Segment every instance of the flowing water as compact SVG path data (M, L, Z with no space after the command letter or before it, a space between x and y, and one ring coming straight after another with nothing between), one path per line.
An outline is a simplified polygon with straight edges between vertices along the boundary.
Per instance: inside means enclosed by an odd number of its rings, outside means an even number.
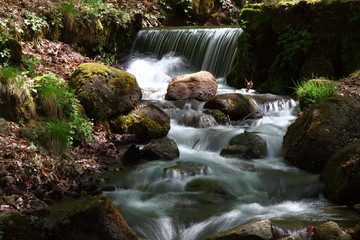
M333 220L345 225L352 224L360 219L355 213L345 207L332 204L322 197L322 185L319 180L319 176L302 171L285 163L281 153L282 139L288 126L295 120L297 104L292 98L232 89L223 84L219 88L218 93L237 92L250 95L266 115L258 120L233 122L228 126L218 126L212 118L202 113L204 103L196 101L167 101L163 99L168 84L172 77L181 74L203 69L216 72L217 79L221 82L231 66L235 49L234 43L241 30L237 29L210 29L188 30L179 30L169 33L164 30L141 31L134 46L135 50L142 51L141 55L135 52L128 64L128 71L135 75L144 93L144 103L151 103L162 107L171 118L171 129L168 136L176 141L180 150L180 157L172 161L153 161L131 167L120 173L115 182L116 191L106 192L118 207L126 220L140 236L153 240L188 240L203 239L215 233L253 220L268 219L280 226L290 229L302 229L311 224ZM232 137L245 131L255 132L267 142L268 155L262 159L247 160L221 157L219 153ZM212 57L208 51L213 53L221 67L206 63ZM200 65L196 57L203 58L204 62ZM152 49L152 55L144 55ZM225 50L217 49L223 45ZM222 51L229 50L231 54Z

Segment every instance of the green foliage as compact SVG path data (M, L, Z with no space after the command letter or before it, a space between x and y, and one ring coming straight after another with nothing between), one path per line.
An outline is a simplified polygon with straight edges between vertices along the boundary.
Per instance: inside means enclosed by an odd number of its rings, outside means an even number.
M79 101L76 96L67 85L55 76L53 75L45 75L35 78L35 83L34 90L36 93L37 98L42 105L45 115L49 118L50 122L46 127L46 131L49 137L54 139L53 145L59 144L59 146L54 149L57 155L60 150L65 150L64 145L72 144L74 140L77 141L91 140L92 123L87 121L80 113L79 108Z
M278 44L282 50L279 56L280 60L280 67L286 67L289 65L292 67L296 67L297 61L299 54L305 54L309 50L313 43L313 34L306 29L300 30L294 29L288 24L286 31L280 34L278 40Z
M337 94L334 84L334 83L328 80L314 79L316 80L305 81L298 83L295 84L295 92L298 98L299 98L300 104L299 103L300 110L303 110L318 100L324 98L336 96Z
M35 65L40 64L41 60L36 58L32 56L24 55L22 55L22 62L27 71L26 70L25 74L35 74L37 71L35 67Z
M60 156L65 152L70 144L72 144L73 138L73 132L70 127L69 123L61 121L57 122L50 122L46 125L45 132L46 135L49 139L48 143L47 141L48 146L55 155Z
M47 22L42 18L38 16L37 15L36 13L28 10L23 10L23 14L25 15L24 23L32 29L35 33L39 33L47 26Z

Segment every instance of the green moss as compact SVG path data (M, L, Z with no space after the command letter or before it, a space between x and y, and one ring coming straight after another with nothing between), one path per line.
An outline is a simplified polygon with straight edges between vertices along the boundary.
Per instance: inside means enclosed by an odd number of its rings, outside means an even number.
M95 77L93 76L103 76L105 77L109 75L111 71L108 67L102 64L96 63L83 63L77 67L71 77L71 81L70 84L72 88L76 89L80 89L83 85L83 84L87 82L91 82L95 81Z
M41 234L35 230L31 224L30 220L21 214L17 212L2 212L1 214L0 212L0 217L2 224L2 229L4 233L3 236L2 234L3 239L10 239L33 240L37 240L41 239Z

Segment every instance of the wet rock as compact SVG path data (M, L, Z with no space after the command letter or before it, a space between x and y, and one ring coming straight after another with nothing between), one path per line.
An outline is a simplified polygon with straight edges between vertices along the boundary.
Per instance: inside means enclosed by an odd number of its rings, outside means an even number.
M243 133L236 136L231 139L229 145L221 150L220 155L224 157L233 157L243 159L255 159L262 158L266 156L267 152L266 142L259 136L255 133L247 132L248 133Z
M302 240L302 238L294 236L289 236L281 238L278 240Z
M140 162L142 158L141 151L139 147L134 144L131 144L129 148L125 151L123 161L128 164L136 164Z
M111 127L113 132L116 133L135 134L138 141L143 142L148 141L152 139L156 139L165 137L170 129L170 119L168 115L160 108L154 105L150 105L139 107L134 110L127 115L121 115L111 122Z
M70 213L59 223L57 225L59 229L59 234L58 239L76 240L83 239L110 240L119 240L128 239L126 240L138 239L134 232L124 220L118 209L114 206L109 198L103 195L101 195L86 200L74 207Z
M360 203L356 204L353 206L354 209L360 213Z
M228 125L230 124L230 120L224 113L219 110L215 109L207 109L203 110L203 113L210 115L214 118L218 125Z
M255 103L245 95L236 93L229 94L221 94L211 98L205 103L204 108L207 109L216 109L222 112L232 120L244 120L250 118L257 118L262 116L261 110L257 107Z
M283 154L285 159L292 164L304 170L319 173L322 171L334 153L341 148L360 137L360 103L357 99L336 97L325 99L319 101L308 109L301 115L297 119L288 129L284 137L283 146Z
M34 240L38 240L42 239L41 234L41 233L36 230L31 223L31 221L25 216L18 212L2 212L0 214L1 230L3 231L2 238L3 239L9 239Z
M96 122L108 120L111 117L121 114L125 114L131 111L139 104L142 97L142 93L134 76L121 70L98 63L85 63L80 65L79 65L71 76L70 85L75 91L81 103L85 110L88 117L93 118Z
M190 162L178 161L175 166L164 168L164 171L166 175L175 175L175 174L183 176L188 176L203 175L207 173L207 166L203 164L195 162Z
M172 79L168 86L166 96L165 94L165 99L170 100L176 100L195 99L201 101L205 101L212 97L216 95L218 85L214 76L210 72L204 71L200 71L200 72L178 76Z
M360 188L360 141L356 141L342 148L335 153L331 158L329 162L323 171L321 175L321 179L325 182L325 195L330 199L342 204L353 205L360 202L360 192L355 190Z
M340 228L338 224L332 221L329 221L322 224L317 227L312 238L314 240L337 240L344 239L345 236L340 236L344 234L343 233ZM350 239L352 238L349 235Z
M228 230L223 231L219 233L208 238L206 239L209 240L230 240L234 239L239 240L273 240L272 225L270 221L271 220L259 220L261 221L257 221L241 225Z
M149 160L172 160L178 158L180 154L178 147L176 143L173 139L165 138L160 138L162 139L157 139L150 142L149 144L145 145L141 151L142 158Z
M211 193L217 195L228 195L232 196L233 195L232 190L228 187L227 183L218 179L211 178L207 177L200 177L192 180L186 184L185 190L191 192L204 192Z

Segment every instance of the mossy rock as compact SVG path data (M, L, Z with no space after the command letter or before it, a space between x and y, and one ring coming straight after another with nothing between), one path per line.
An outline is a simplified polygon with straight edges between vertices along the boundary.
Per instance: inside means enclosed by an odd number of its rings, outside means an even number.
M338 224L332 221L328 221L319 225L316 229L312 238L314 240L338 240L341 234L342 234L342 230L340 228Z
M207 238L205 239L208 240L234 240L232 239L241 240L273 240L272 225L270 221L271 220L260 220L254 222L243 224L233 228L226 230L214 235Z
M169 174L173 175L174 171L176 173L175 175L194 176L198 175L207 174L208 170L208 168L206 165L199 163L195 162L179 161L175 163L177 164L175 165L170 167L164 168L164 172L167 176Z
M321 179L325 182L325 195L330 199L341 204L353 205L360 202L360 192L355 189L360 189L360 141L356 141L340 149L334 154L325 168L321 175Z
M116 133L135 134L136 138L140 141L144 142L152 139L156 139L160 138L165 137L170 129L170 119L168 115L160 108L154 105L150 105L139 107L134 110L127 115L121 115L111 122L111 127L112 131Z
M127 240L138 239L132 228L126 223L118 209L114 206L111 200L107 196L99 195L85 200L74 207L71 211L62 221L57 224L60 232L57 239L77 240L81 239L96 240L118 240L129 239Z
M259 136L254 133L248 132L237 135L230 140L229 146L222 149L220 155L224 157L234 157L242 159L257 159L262 158L266 156L267 152L266 142Z
M290 125L284 137L283 144L283 154L286 161L304 170L319 173L322 171L336 151L356 139L360 138L360 105L358 100L351 98L334 97L320 100L309 108L304 111L303 114L298 117L294 123Z
M28 88L23 85L18 85L12 82L14 80L7 79L2 77L0 80L0 118L4 118L9 121L20 123L26 123L36 118L37 114L36 113L36 107L33 99Z
M140 103L142 96L141 90L134 76L121 70L98 63L85 63L80 65L79 65L71 76L70 85L75 91L88 116L98 122L102 122L120 114L125 114L131 111Z
M261 114L261 110L253 103L251 99L242 94L233 93L229 94L221 94L211 98L205 103L204 108L207 109L214 109L219 110L225 114L225 115L229 116L231 120L242 120L248 118L257 118Z
M203 113L213 116L218 125L229 125L229 120L227 116L221 111L216 109L205 109L204 108Z
M3 232L2 236L3 238L1 239L7 239L11 240L14 239L29 240L39 240L43 239L41 233L33 227L30 220L20 213L18 212L2 212L0 215L1 229Z

